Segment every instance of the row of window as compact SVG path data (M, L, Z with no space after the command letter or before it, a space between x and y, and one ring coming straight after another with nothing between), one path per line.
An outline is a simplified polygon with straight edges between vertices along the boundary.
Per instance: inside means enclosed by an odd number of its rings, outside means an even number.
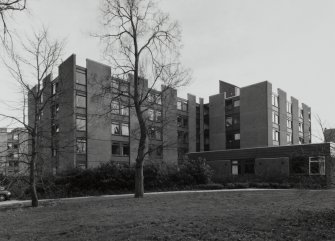
M188 105L187 101L179 100L177 102L177 108L178 110L187 111L188 109Z
M182 127L184 128L188 127L188 116L179 116L181 115L177 116L177 125L178 127Z
M308 171L307 169L309 175L325 175L325 157L323 156L319 156L317 157L309 157L308 162ZM243 173L241 171L242 167L242 161L236 160L232 160L231 163L231 174L234 175L239 175ZM254 174L255 172L255 165L254 160L249 160L244 162L244 174ZM304 163L300 163L301 166Z
M278 108L279 108L279 96L275 94L272 94L272 105ZM292 103L288 101L286 103L286 111L288 114L292 114ZM299 118L303 119L304 117L304 110L301 108L299 108ZM312 114L308 113L309 120L311 120L311 115Z
M272 132L272 138L275 144L279 144L280 138L280 134L279 130L275 129L273 129ZM293 135L292 133L288 133L286 134L287 138L287 144L293 144ZM304 144L305 142L304 138L303 137L299 137L299 144Z
M226 103L226 110L228 111L233 110L233 108L241 107L240 106L240 100L233 100L229 99L231 100L226 100L225 105Z
M111 125L111 131L112 135L116 135L129 136L129 125L128 123L114 122Z
M274 111L272 113L272 122L275 124L279 125L280 123L279 115L278 112ZM292 129L293 127L293 122L291 118L287 118L287 128ZM303 123L301 122L298 123L299 131L299 132L303 132Z
M121 103L119 102L121 101L112 101L111 106L111 113L114 114L120 115L129 116L129 108L128 106Z
M148 112L148 119L151 121L161 122L162 120L162 112L158 110L148 109L147 114Z
M231 126L236 126L240 124L240 117L238 116L226 116L226 128L233 127Z

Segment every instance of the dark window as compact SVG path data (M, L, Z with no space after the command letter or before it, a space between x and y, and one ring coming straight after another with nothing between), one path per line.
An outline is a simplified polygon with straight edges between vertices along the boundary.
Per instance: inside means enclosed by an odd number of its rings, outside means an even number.
M120 155L121 154L120 149L120 143L113 143L112 146L112 155Z
M255 173L254 166L255 163L254 160L246 160L245 163L245 174L253 174Z
M129 156L130 152L129 145L127 144L123 144L122 147L122 152L123 156Z

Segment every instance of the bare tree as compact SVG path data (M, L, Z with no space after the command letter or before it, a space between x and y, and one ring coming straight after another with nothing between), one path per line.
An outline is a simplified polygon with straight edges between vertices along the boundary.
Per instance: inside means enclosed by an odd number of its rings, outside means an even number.
M26 158L21 158L21 161L25 161L29 168L29 179L32 207L38 207L38 198L36 188L37 168L43 158L44 139L44 128L40 121L46 107L51 100L51 97L45 99L45 96L51 96L46 94L47 89L44 82L47 78L51 78L52 72L59 63L63 48L63 43L55 40L51 40L47 30L44 29L39 32L34 33L33 37L28 40L26 44L21 44L22 49L18 50L12 48L8 50L8 58L3 61L8 69L12 77L16 82L20 91L22 91L23 96L22 116L12 116L1 113L0 116L9 119L18 125L23 126L28 137L29 149L28 153L19 153ZM29 103L29 112L28 109L28 101Z
M143 168L145 156L148 152L146 143L148 127L146 121L148 97L151 92L160 84L164 86L164 91L184 85L189 81L189 71L183 68L180 62L179 58L181 46L181 33L179 25L176 21L171 21L169 15L160 11L152 0L104 0L101 9L103 17L104 34L97 35L104 44L104 52L105 56L111 63L114 76L126 79L127 74L130 84L130 90L128 94L130 102L129 104L134 110L139 126L137 155L135 169L135 197L143 197L144 193L143 174ZM144 78L149 81L148 88L143 88L143 84ZM120 95L125 95L122 91Z
M0 15L2 23L3 35L5 36L8 32L8 28L6 19L7 15L14 11L24 11L22 10L26 9L26 0L0 0Z

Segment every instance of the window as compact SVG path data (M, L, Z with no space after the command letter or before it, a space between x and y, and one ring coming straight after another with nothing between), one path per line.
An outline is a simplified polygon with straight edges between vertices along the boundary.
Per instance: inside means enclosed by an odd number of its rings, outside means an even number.
M86 117L84 116L77 116L76 119L76 129L79 131L86 131Z
M120 143L113 143L112 146L112 155L121 155Z
M325 158L324 156L320 156L318 157L310 157L309 160L309 175L325 175Z
M287 128L292 129L293 125L293 123L291 119L287 119Z
M182 121L182 117L181 116L177 116L177 125L178 127L182 127L183 123Z
M304 138L300 137L299 138L299 144L304 144Z
M112 123L111 127L111 131L113 135L120 135L121 133L120 132L120 128L119 123Z
M231 164L232 171L232 175L236 175L240 174L240 168L239 161L232 161Z
M240 105L240 100L235 100L234 103L234 107L239 107Z
M279 105L279 99L278 95L274 94L272 94L272 105L276 107L280 106Z
M18 140L19 138L18 134L14 134L13 136L13 140Z
M292 112L292 105L289 101L288 103L287 101L286 106L287 113L291 114Z
M162 133L160 129L158 128L156 128L156 133L155 131L156 138L157 140L161 140L162 138Z
M189 138L188 132L184 132L183 135L183 143L187 144L189 142L188 138L189 140L188 136Z
M52 86L52 95L56 94L58 90L58 83L53 83Z
M149 127L148 130L148 135L150 139L155 139L156 138L155 127Z
M129 156L130 152L129 145L127 144L122 144L122 155L125 156Z
M57 155L57 149L53 148L52 149L51 153L52 151L52 157L56 157ZM77 147L78 148L78 144ZM76 150L78 151L78 149Z
M152 109L148 109L148 119L151 121L155 120L154 119L154 110Z
M156 111L155 116L157 122L160 122L162 119L162 115L161 111Z
M299 122L299 132L303 132L303 123Z
M78 138L77 141L76 150L77 148L77 153L80 154L86 154L86 139Z
M304 112L304 110L300 108L299 111L299 118L303 118Z
M234 133L234 140L240 140L240 133L236 133L235 135Z
M19 155L18 153L14 153L13 156L13 158L18 159Z
M228 111L233 109L233 102L230 98L230 100L226 100L226 102L225 100L226 110L228 110Z
M83 72L76 72L76 83L82 85L86 85L86 74Z
M121 115L128 116L129 116L129 108L127 106L121 105Z
M287 144L292 144L293 142L293 137L292 133L288 133L287 136Z
M52 118L56 118L58 114L59 110L59 104L56 104L52 106Z
M128 85L127 83L123 83L125 84L121 84L120 87L120 92L123 94L127 94L128 92L128 88L129 90Z
M245 164L244 173L247 174L255 174L255 167L254 169L255 160L245 160Z
M272 120L274 124L279 124L279 117L278 113L273 111L272 114Z
M177 101L177 108L178 110L182 110L182 105L181 101Z
M279 142L279 131L275 129L273 129L273 141L275 141Z
M233 118L231 116L227 116L226 119L226 125L227 129L228 127L232 127L233 122Z
M155 97L153 93L148 93L148 98L147 96L148 102L153 103L154 103L155 99Z
M183 111L187 111L188 110L188 106L187 102L183 101L185 102L182 102L182 109Z
M112 101L111 106L111 113L116 114L120 114L120 106L118 101Z
M111 85L111 89L114 93L115 92L119 90L119 82L116 80L112 80Z
M80 108L86 108L86 97L81 95L78 95L77 93L76 98L76 106Z
M129 156L130 150L129 145L130 144L126 143L113 142L112 145L112 155L121 156Z
M59 125L57 124L53 124L52 127L52 134L59 133Z
M13 146L13 144L12 143L8 143L7 145L7 149L11 149Z
M126 123L122 124L121 125L121 131L122 135L127 136L129 136L129 124L124 124Z

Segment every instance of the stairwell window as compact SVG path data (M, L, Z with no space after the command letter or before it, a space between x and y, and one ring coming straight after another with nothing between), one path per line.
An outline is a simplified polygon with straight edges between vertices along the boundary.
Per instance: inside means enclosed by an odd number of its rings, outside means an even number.
M278 95L274 94L272 94L272 105L276 107L279 107L279 99Z
M76 129L79 131L86 131L86 116L77 116L76 119Z
M86 96L81 95L77 94L76 97L76 106L80 108L86 108Z
M86 154L86 139L80 138L78 138L77 141L76 150L77 148L77 153L80 154Z

